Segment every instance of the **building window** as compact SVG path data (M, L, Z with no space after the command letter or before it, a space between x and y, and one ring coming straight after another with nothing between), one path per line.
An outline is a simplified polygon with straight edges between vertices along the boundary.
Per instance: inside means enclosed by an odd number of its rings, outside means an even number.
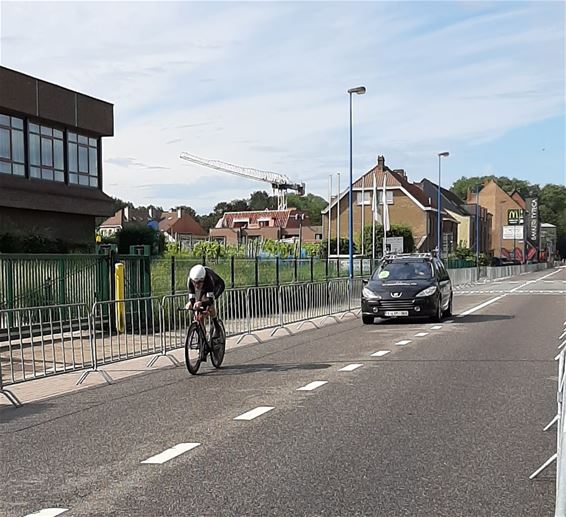
M98 140L74 133L68 132L67 154L68 158L69 183L83 186L98 187Z
M390 205L394 203L394 201L393 192L389 190L386 191L386 196L387 204ZM378 201L381 205L383 201L383 191L379 189L378 194Z
M364 191L363 194L363 204L369 206L371 205L371 191ZM362 192L357 192L356 199L356 204L359 206L363 205L362 204Z
M11 174L18 176L25 176L25 160L24 143L23 120L18 118L0 114L0 173Z
M64 155L63 132L57 129L30 122L28 125L30 178L34 178L60 182L65 182L64 163Z

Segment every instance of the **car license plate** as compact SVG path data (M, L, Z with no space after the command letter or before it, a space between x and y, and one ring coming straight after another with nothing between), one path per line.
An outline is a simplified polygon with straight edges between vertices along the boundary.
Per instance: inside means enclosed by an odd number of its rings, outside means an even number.
M393 317L398 316L407 316L409 315L409 311L385 311L385 316Z

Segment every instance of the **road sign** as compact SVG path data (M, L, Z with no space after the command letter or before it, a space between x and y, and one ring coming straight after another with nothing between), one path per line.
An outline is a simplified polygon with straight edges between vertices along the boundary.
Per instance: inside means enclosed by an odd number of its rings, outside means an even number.
M387 237L386 243L387 253L395 253L399 254L404 252L403 237Z

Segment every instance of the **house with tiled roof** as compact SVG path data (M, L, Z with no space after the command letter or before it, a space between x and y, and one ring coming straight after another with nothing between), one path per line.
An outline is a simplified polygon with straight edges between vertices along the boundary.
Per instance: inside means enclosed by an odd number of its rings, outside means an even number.
M435 200L424 192L417 184L411 183L403 169L392 169L386 166L384 156L379 156L376 165L353 183L353 230L355 242L359 241L363 226L372 226L373 187L374 179L377 186L378 204L380 212L382 208L383 188L384 178L386 185L386 198L390 223L405 225L411 228L417 251L430 251L436 248L437 209ZM323 210L323 235L327 239L330 225L330 238L335 240L339 226L340 238L348 238L348 217L349 193L347 188L334 197L329 207ZM446 242L456 242L458 221L445 210L442 210L442 233L447 235Z
M151 206L149 209L137 209L127 206L122 209L118 210L114 215L106 220L99 226L98 230L101 235L107 237L113 235L125 226L129 224L139 224L148 225L156 228L163 234L168 242L178 242L181 240L201 240L208 237L207 233L193 217L187 212L181 208L174 210L164 212Z
M214 228L210 229L210 237L225 244L238 245L254 240L270 240L299 239L303 242L312 242L322 239L322 227L311 225L309 215L294 208L283 210L248 211L234 212L225 212Z

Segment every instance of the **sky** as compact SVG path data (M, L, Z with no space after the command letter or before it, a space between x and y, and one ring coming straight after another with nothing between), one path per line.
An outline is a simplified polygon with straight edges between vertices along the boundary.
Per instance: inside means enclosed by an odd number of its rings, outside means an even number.
M349 88L364 85L368 93L353 96L353 137L354 179L375 165L378 155L384 155L388 167L405 169L410 180L438 179L438 152L451 152L442 162L442 186L450 186L458 177L488 174L511 176L542 184L565 183L565 33L566 3L559 1L499 1L249 2L81 2L33 2L0 0L0 64L114 104L115 136L103 139L104 192L141 205L169 207L188 205L206 214L220 201L247 197L255 190L270 190L270 185L191 165L178 157L184 151L203 157L281 173L306 184L307 191L327 198L329 177L340 171L344 188L349 170Z

